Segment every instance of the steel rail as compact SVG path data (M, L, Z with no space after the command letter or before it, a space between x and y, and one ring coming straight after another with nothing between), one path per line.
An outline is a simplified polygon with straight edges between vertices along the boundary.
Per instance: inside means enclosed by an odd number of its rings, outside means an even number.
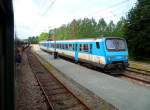
M145 70L132 67L129 67L125 70L129 71L141 74L145 75L150 76L150 74L147 74L150 73L150 71ZM146 73L144 73L145 71ZM128 70L128 68L129 68L129 69ZM134 70L133 71L133 69L134 69ZM142 73L142 71L143 71L143 72Z
M143 83L150 84L150 81L140 78L139 79L136 75L136 77L132 75L129 73L127 74L122 74L122 75L131 79L132 79L143 82Z
M47 95L46 94L46 93L43 87L42 86L42 85L39 80L36 74L33 70L33 69L30 70L33 72L36 79L39 85L41 90L42 90L42 94L43 93L48 105L49 105L48 108L48 110L55 110L49 100ZM30 48L31 48L30 46L29 49L28 49L27 47L28 51L27 49L27 57L30 57L28 55L29 53L28 52ZM32 69L32 67L30 61L29 63L29 58L27 58L29 64Z

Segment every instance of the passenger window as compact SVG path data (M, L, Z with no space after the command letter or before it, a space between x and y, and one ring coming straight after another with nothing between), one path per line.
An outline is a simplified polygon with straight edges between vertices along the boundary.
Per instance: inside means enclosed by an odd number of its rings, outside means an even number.
M63 45L61 43L61 49L63 49Z
M69 48L68 46L69 50L72 50L72 44L69 44Z
M84 44L83 46L83 50L84 52L88 52L89 48L88 44Z
M65 44L65 49L68 49L68 44Z
M58 44L55 44L55 48L58 48Z
M80 44L80 51L82 51L82 44Z
M57 48L59 48L59 44L57 44Z
M59 44L59 48L61 48L61 44Z
M66 44L62 44L62 49L64 49L65 45Z
M100 47L99 42L96 42L96 46L99 50Z

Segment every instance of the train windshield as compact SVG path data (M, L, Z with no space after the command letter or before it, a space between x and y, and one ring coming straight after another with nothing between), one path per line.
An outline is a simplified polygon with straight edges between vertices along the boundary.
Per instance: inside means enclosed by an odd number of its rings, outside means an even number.
M106 46L108 50L113 51L125 51L126 47L126 43L125 40L116 38L110 38L106 39Z

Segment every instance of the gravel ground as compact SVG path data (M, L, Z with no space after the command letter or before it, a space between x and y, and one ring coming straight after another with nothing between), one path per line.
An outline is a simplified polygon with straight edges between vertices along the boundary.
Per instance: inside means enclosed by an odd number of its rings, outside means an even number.
M32 72L28 63L27 57L25 53L23 53L23 60L21 64L17 65L16 66L15 83L15 100L16 110L47 110L44 96L43 96L39 86L38 85L38 84L35 78L33 73Z

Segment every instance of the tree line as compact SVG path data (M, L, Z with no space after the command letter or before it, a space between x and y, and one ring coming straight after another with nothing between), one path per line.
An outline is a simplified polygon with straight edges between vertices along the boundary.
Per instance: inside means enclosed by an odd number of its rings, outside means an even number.
M105 20L102 17L97 23L96 20L94 18L88 19L90 18L86 18L82 19L74 20L72 22L67 24L68 25L62 25L61 27L53 29L49 31L50 37L52 31L55 35L55 39L59 40L72 39L89 38L94 38L110 36L116 36L121 37L125 36L123 34L123 29L125 21L124 17L123 19L122 17L121 20L115 24L111 21L107 24Z

